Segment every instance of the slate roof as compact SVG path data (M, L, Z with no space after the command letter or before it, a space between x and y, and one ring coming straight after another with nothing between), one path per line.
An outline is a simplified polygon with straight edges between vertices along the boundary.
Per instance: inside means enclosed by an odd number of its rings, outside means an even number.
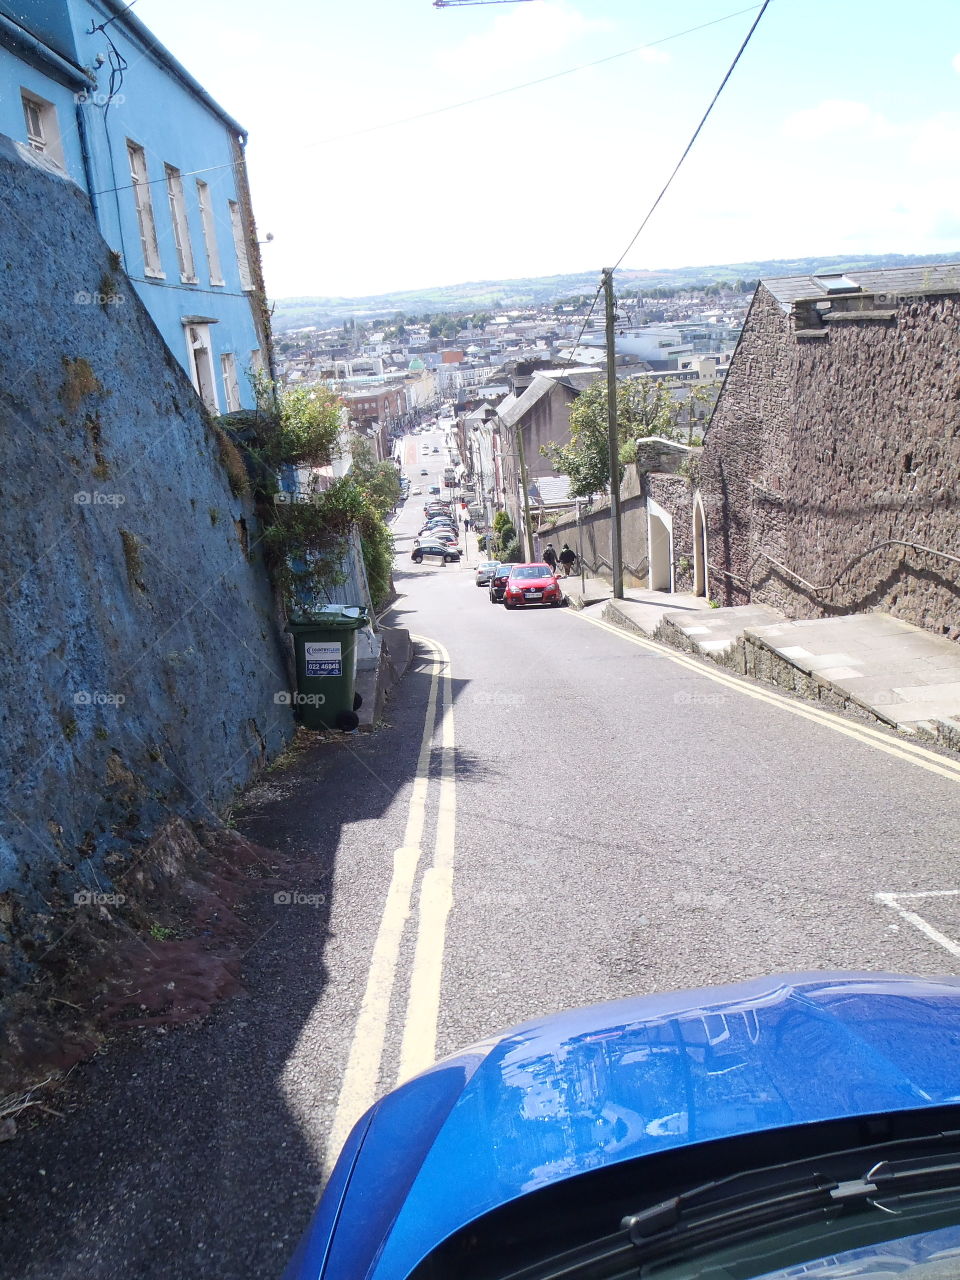
M960 292L960 263L930 264L914 267L871 270L852 270L842 273L847 282L860 286L860 292L870 294L879 293L900 296L924 293ZM824 299L840 296L858 296L851 292L840 294L831 292L827 277L842 274L834 272L819 273L777 278L762 278L761 283L786 309L799 299Z
M497 414L503 424L508 427L512 427L545 395L550 393L556 384L551 380L535 376L533 381L523 392L519 398L513 395L507 397L498 408Z

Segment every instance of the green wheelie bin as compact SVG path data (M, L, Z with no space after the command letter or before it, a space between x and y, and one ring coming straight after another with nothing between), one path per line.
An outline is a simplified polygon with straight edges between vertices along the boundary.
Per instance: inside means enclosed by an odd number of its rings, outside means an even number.
M294 640L297 680L294 708L300 723L311 729L329 728L351 731L357 728L359 721L356 711L360 700L355 694L356 654L356 633L369 622L365 606L334 606L312 612L309 620L289 621L286 628Z

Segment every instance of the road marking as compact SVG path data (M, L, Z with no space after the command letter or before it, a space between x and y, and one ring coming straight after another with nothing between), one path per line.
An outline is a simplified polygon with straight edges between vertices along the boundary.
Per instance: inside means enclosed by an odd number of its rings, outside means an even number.
M442 655L431 641L410 637L430 650L433 667L420 747L409 805L403 845L394 851L393 872L370 964L365 991L357 1021L332 1127L325 1147L325 1165L329 1173L354 1124L376 1099L387 1024L404 926L409 915L414 880L421 855L420 845L424 826Z
M955 957L960 957L960 944L939 931L920 915L908 910L900 904L900 899L914 899L932 897L956 896L960 890L943 890L939 891L904 893L900 894L878 893L875 896L878 901L893 910L903 919Z
M783 695L750 685L731 673L709 668L700 661L649 639L631 634L624 629L599 619L585 616L578 611L574 616L633 644L651 651L712 681L732 689L743 695L785 710L798 717L806 719L955 782L960 782L960 764L940 756L928 748L909 742L891 741L882 731L866 726L852 724L835 713L825 709L796 703Z
M449 656L443 646L436 643L444 662L442 678L441 774L433 866L425 871L420 895L418 928L400 1056L398 1084L430 1066L435 1061L447 919L453 902L453 888L456 806L455 740L451 670Z

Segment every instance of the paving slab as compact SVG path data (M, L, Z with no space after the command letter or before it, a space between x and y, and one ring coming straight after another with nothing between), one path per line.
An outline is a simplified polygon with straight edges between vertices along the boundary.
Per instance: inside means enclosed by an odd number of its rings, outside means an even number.
M680 612L684 617L711 611L709 601L702 597L680 593L670 593L634 587L625 588L623 600L613 600L611 583L603 578L586 577L582 584L579 574L561 581L569 606L599 617L630 630L653 636L657 630L666 612Z
M743 634L747 643L755 645L798 670L813 681L902 731L938 735L937 722L960 716L960 646L906 622L880 613L861 613L834 618L781 621L774 625L748 627Z
M665 611L658 638L718 662L724 662L737 648L747 628L771 626L786 619L781 613L769 607L756 605L710 608L692 618L689 611Z

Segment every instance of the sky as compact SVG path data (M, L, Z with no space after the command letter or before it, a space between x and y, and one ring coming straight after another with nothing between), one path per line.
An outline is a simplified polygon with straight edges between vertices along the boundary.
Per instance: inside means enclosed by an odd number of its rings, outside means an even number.
M134 12L249 132L248 163L258 226L270 296L357 296L471 281L599 270L619 259L678 160L760 8L735 0L538 0L437 9L427 0L137 0ZM819 255L875 253L957 253L960 242L960 1L951 0L773 0L686 163L622 265L644 269Z

